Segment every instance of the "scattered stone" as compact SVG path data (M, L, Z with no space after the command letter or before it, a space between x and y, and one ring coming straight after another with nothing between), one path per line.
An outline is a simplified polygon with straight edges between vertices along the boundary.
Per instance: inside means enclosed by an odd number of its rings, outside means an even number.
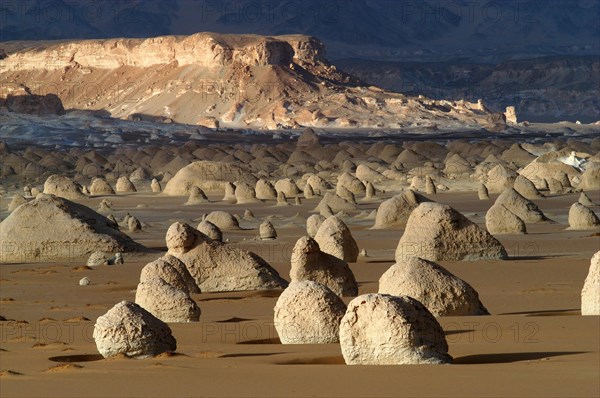
M98 251L96 251L91 254L88 259L86 265L91 267L104 265L108 265L108 261L107 256L104 252Z
M350 302L340 325L340 343L343 356L347 365L390 365L413 364L443 364L452 362L452 358L448 353L448 348L443 329L425 306L416 300L407 296L398 297L380 294L368 294L357 297Z
M93 336L98 350L103 357L107 358L122 354L129 357L140 358L152 357L167 352L174 352L176 348L176 340L172 335L169 326L155 317L149 312L133 302L122 301L109 310L106 314L98 318L94 327Z
M85 277L81 279L80 278L79 285L82 286L86 286L91 284L91 282L89 278Z
M113 211L113 206L112 202L106 199L102 199L99 205L98 211L100 212L104 212L104 213Z
M291 283L283 292L278 299L274 309L274 324L282 344L322 344L337 343L339 339L339 324L346 310L346 306L340 298L326 286L312 281L299 281Z
M436 263L421 259L417 257L410 257L393 265L379 278L379 293L397 296L409 296L419 301L435 316L451 316L490 315L487 310L480 301L478 294L469 284L454 275Z

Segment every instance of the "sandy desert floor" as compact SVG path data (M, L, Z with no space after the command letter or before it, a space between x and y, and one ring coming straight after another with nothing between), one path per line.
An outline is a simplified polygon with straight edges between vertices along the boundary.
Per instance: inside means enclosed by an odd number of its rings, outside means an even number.
M194 225L203 213L221 208L241 215L246 207L256 215L256 222L242 221L245 230L224 233L230 244L256 252L288 279L290 253L297 239L304 234L304 221L320 198L305 200L301 206L276 207L269 202L238 206L219 202L204 205L182 206L187 198L145 193L110 196L118 219L128 211L150 225L130 236L157 252L125 256L125 265L85 268L85 261L7 265L0 266L1 317L0 396L20 396L248 396L277 397L302 396L353 397L378 396L447 396L458 397L538 396L578 396L595 397L600 396L600 317L580 315L580 292L593 254L600 249L600 239L590 231L566 231L568 207L578 199L578 193L551 197L535 202L556 224L530 225L526 236L502 235L498 237L511 255L508 261L443 262L439 263L477 289L491 316L437 318L445 331L454 362L450 365L345 366L339 345L280 345L273 324L273 308L280 291L220 293L201 293L193 296L203 311L199 323L169 324L178 343L177 353L141 360L124 358L103 359L98 353L92 336L95 319L121 300L132 300L142 267L166 251L164 235L171 222L181 219ZM403 230L371 230L372 220L346 219L356 240L369 254L351 266L359 285L360 294L378 291L378 277L393 263L394 251ZM478 200L476 192L434 194L433 200L451 205L481 226L485 224L484 215L496 196L487 201ZM280 237L272 241L254 241L260 221L270 215ZM377 209L378 202L359 202L361 210ZM80 202L97 209L101 197ZM86 275L93 284L80 287L77 281ZM600 191L587 193L599 204Z

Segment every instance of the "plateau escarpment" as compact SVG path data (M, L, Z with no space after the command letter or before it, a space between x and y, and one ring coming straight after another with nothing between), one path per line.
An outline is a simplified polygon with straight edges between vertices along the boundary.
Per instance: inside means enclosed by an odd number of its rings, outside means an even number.
M295 128L302 126L344 128L461 127L500 129L506 125L503 115L490 112L483 104L464 101L431 100L421 96L412 97L366 85L356 78L339 70L327 61L323 44L316 38L302 35L270 36L199 33L189 36L168 36L145 39L119 39L54 42L14 42L2 44L8 56L0 62L0 77L6 84L1 97L6 98L25 93L29 95L57 94L67 109L103 110L118 118L142 119L147 118L213 127L224 126L242 128L247 127L264 129Z

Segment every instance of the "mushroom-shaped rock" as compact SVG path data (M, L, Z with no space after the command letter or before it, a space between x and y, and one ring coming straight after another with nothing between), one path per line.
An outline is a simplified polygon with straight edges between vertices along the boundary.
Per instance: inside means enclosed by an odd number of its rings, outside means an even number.
M372 183L370 182L368 182L365 184L366 188L365 198L368 199L375 197L376 193L376 191Z
M230 182L226 182L228 183L225 183L225 195L224 193L223 201L234 203L236 202L235 190L236 188L234 184Z
M255 189L256 198L260 200L275 200L277 197L277 192L273 186L270 182L264 179L259 179L256 184Z
M393 296L381 294L368 294L357 297L350 302L340 325L340 344L345 363L351 365L390 365L413 364L443 364L450 363L452 359L448 352L448 348L443 329L425 306L418 301L408 296Z
M168 283L160 277L146 279L138 284L135 299L136 303L164 322L198 322L201 312L195 301L191 299L187 292Z
M183 262L174 256L168 254L147 264L142 270L140 274L140 282L150 282L156 279L161 279L170 285L187 293L200 293L200 290L196 284L195 280L191 275Z
M326 191L332 188L332 185L320 176L315 174L311 174L306 181L306 185L310 186L314 194L322 195ZM306 191L306 186L305 189Z
M512 188L509 188L502 192L495 201L495 204L502 205L515 214L526 223L533 223L546 221L550 221L539 208L536 204L525 198Z
M306 222L306 227L307 233L309 237L314 238L319 228L323 222L326 218L323 216L319 214L314 214L310 216L309 216Z
M177 344L168 325L137 304L131 302L123 301L117 304L106 313L98 318L94 327L93 336L98 350L102 356L106 358L122 354L129 357L142 358L155 356L162 353L175 351Z
M287 206L291 205L287 202L287 198L285 193L281 191L277 191L277 206Z
M488 190L485 184L479 184L478 189L478 198L481 200L487 200L489 199L489 195Z
M346 201L354 205L356 205L356 200L354 194L343 186L337 186L336 189L336 195L340 197Z
M257 202L259 201L256 196L255 189L250 185L246 183L242 182L236 182L235 197L238 204L241 204Z
M568 216L569 228L567 229L576 230L594 230L600 228L600 220L592 210L585 206L577 202L570 207Z
M44 188L43 192L46 194L50 194L72 200L77 199L81 199L85 197L81 190L81 187L69 178L65 176L55 175L50 175L46 180L44 184Z
M346 310L346 306L340 298L326 286L316 282L306 280L291 283L283 292L278 299L274 309L274 324L282 344L320 344L337 343L339 339L339 324Z
M581 294L581 315L600 315L600 250L591 258L591 263Z
M336 216L331 216L324 221L319 228L314 238L323 252L330 254L347 262L356 262L359 251L358 246L346 224Z
M297 281L310 280L323 284L340 296L356 296L358 293L358 288L354 275L346 262L330 254L322 252L318 244L314 239L307 237L302 237L296 243L292 252L291 261L290 277L292 281Z
M160 182L155 178L153 178L151 182L151 188L152 192L158 193L162 191L162 188Z
M203 220L198 224L197 228L200 232L209 237L209 238L218 242L223 242L223 235L221 230L214 224L207 220Z
M187 201L184 205L193 205L209 203L209 201L206 195L203 190L196 186L194 186L190 188L190 193Z
M314 191L311 185L307 183L306 183L303 190L303 194L306 199L309 199L314 197L315 195Z
M127 223L129 232L134 232L141 231L142 227L141 223L136 217L132 216L127 220Z
M107 181L103 178L94 178L89 188L90 195L110 195L115 194L113 189Z
M269 221L265 221L260 224L259 229L259 233L260 239L265 240L272 240L277 238L277 234L275 229L271 222Z
M425 185L425 190L426 194L436 194L437 192L437 190L435 184L433 180L430 176L426 176Z
M284 193L286 197L294 197L302 193L294 181L288 178L283 179L279 180L275 183L275 187L276 191Z
M578 200L578 204L579 203L585 206L594 206L596 205L592 200L586 193L582 191Z
M415 256L432 261L446 260L450 261L467 259L471 260L480 259L507 259L507 253L503 246L490 234L469 220L463 215L450 206L431 202L426 202L419 205L410 215L403 235L400 240L396 250L395 256L396 262L403 262L406 258Z
M86 256L93 252L98 251L109 253L139 251L143 251L144 247L136 243L114 226L113 222L88 207L53 195L39 194L35 199L18 207L5 219L0 224L0 239L2 246L0 253L0 262L21 262L56 261Z
M411 190L407 190L381 203L377 211L375 220L374 229L392 229L404 227L412 211L419 206L420 203L428 202L429 199Z
M397 296L409 296L419 301L435 316L453 316L486 315L490 314L480 301L478 294L469 284L454 275L436 263L415 257L410 257L391 266L379 279L379 293Z
M180 259L186 266L190 273L194 278L198 287L204 292L258 290L286 288L287 282L267 263L254 253L227 246L213 240L186 224L177 222L171 225L167 231L166 238L168 253Z
M207 215L206 220L217 226L221 231L225 231L236 230L240 229L239 222L234 216L227 212L223 211L213 211Z
M504 234L526 234L526 225L517 215L513 213L502 204L494 204L487 212L485 218L487 231L493 235Z
M127 176L122 176L118 178L118 179L115 186L116 190L116 192L125 192L123 193L137 192L135 185L133 184Z
M541 195L533 183L523 175L518 175L515 180L513 188L526 199L539 199L544 197Z

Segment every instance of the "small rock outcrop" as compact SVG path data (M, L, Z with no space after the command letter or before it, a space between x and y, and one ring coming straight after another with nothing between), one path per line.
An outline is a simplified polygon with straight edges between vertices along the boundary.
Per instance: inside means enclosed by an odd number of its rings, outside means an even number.
M581 294L581 315L600 315L600 250L591 258L591 263Z
M450 206L431 202L421 203L411 214L403 235L400 240L396 250L395 258L397 262L403 262L406 258L415 256L432 261L450 261L484 259L507 259L507 253L503 246L490 234L469 220L463 215Z
M106 358L122 354L129 357L140 358L152 357L165 352L175 352L177 345L168 325L155 317L149 312L140 306L131 302L123 301L117 304L106 313L98 318L94 327L93 336L98 350L102 356Z
M443 329L425 306L418 301L408 296L394 296L379 294L368 294L357 297L350 302L340 325L340 345L345 362L349 365L391 365L414 364L444 364L452 362L452 358L448 353L448 345L445 338Z
M594 230L600 228L600 220L592 210L585 206L577 202L570 207L568 216L569 228L567 229L574 230Z
M346 311L346 306L336 294L324 285L311 281L291 282L278 299L274 309L274 324L282 344L322 344L337 343L339 339L339 324Z
M526 225L517 215L513 213L501 204L494 204L487 212L485 218L487 231L493 235L504 234L523 234L527 233L526 229Z
M320 226L314 238L323 252L330 254L347 262L356 262L358 256L359 250L358 246L346 224L336 216L330 216Z
M293 249L291 257L291 262L290 277L291 281L301 281L308 280L320 283L326 286L339 296L356 296L358 293L358 287L354 275L346 262L336 257L321 251L319 245L314 239L307 237L302 237L296 243Z
M190 273L194 278L198 287L204 292L257 290L278 289L287 287L287 282L265 261L254 253L227 246L213 240L186 224L177 222L171 225L167 231L166 238L168 253L180 259L186 266Z
M420 203L429 202L430 200L422 195L411 190L407 190L384 201L378 207L374 224L373 229L398 229L404 227L412 211L419 206Z
M379 293L397 296L409 296L419 301L435 316L453 316L488 315L489 313L480 301L478 293L465 281L457 277L436 263L421 259L417 257L410 257L391 266L379 279Z

